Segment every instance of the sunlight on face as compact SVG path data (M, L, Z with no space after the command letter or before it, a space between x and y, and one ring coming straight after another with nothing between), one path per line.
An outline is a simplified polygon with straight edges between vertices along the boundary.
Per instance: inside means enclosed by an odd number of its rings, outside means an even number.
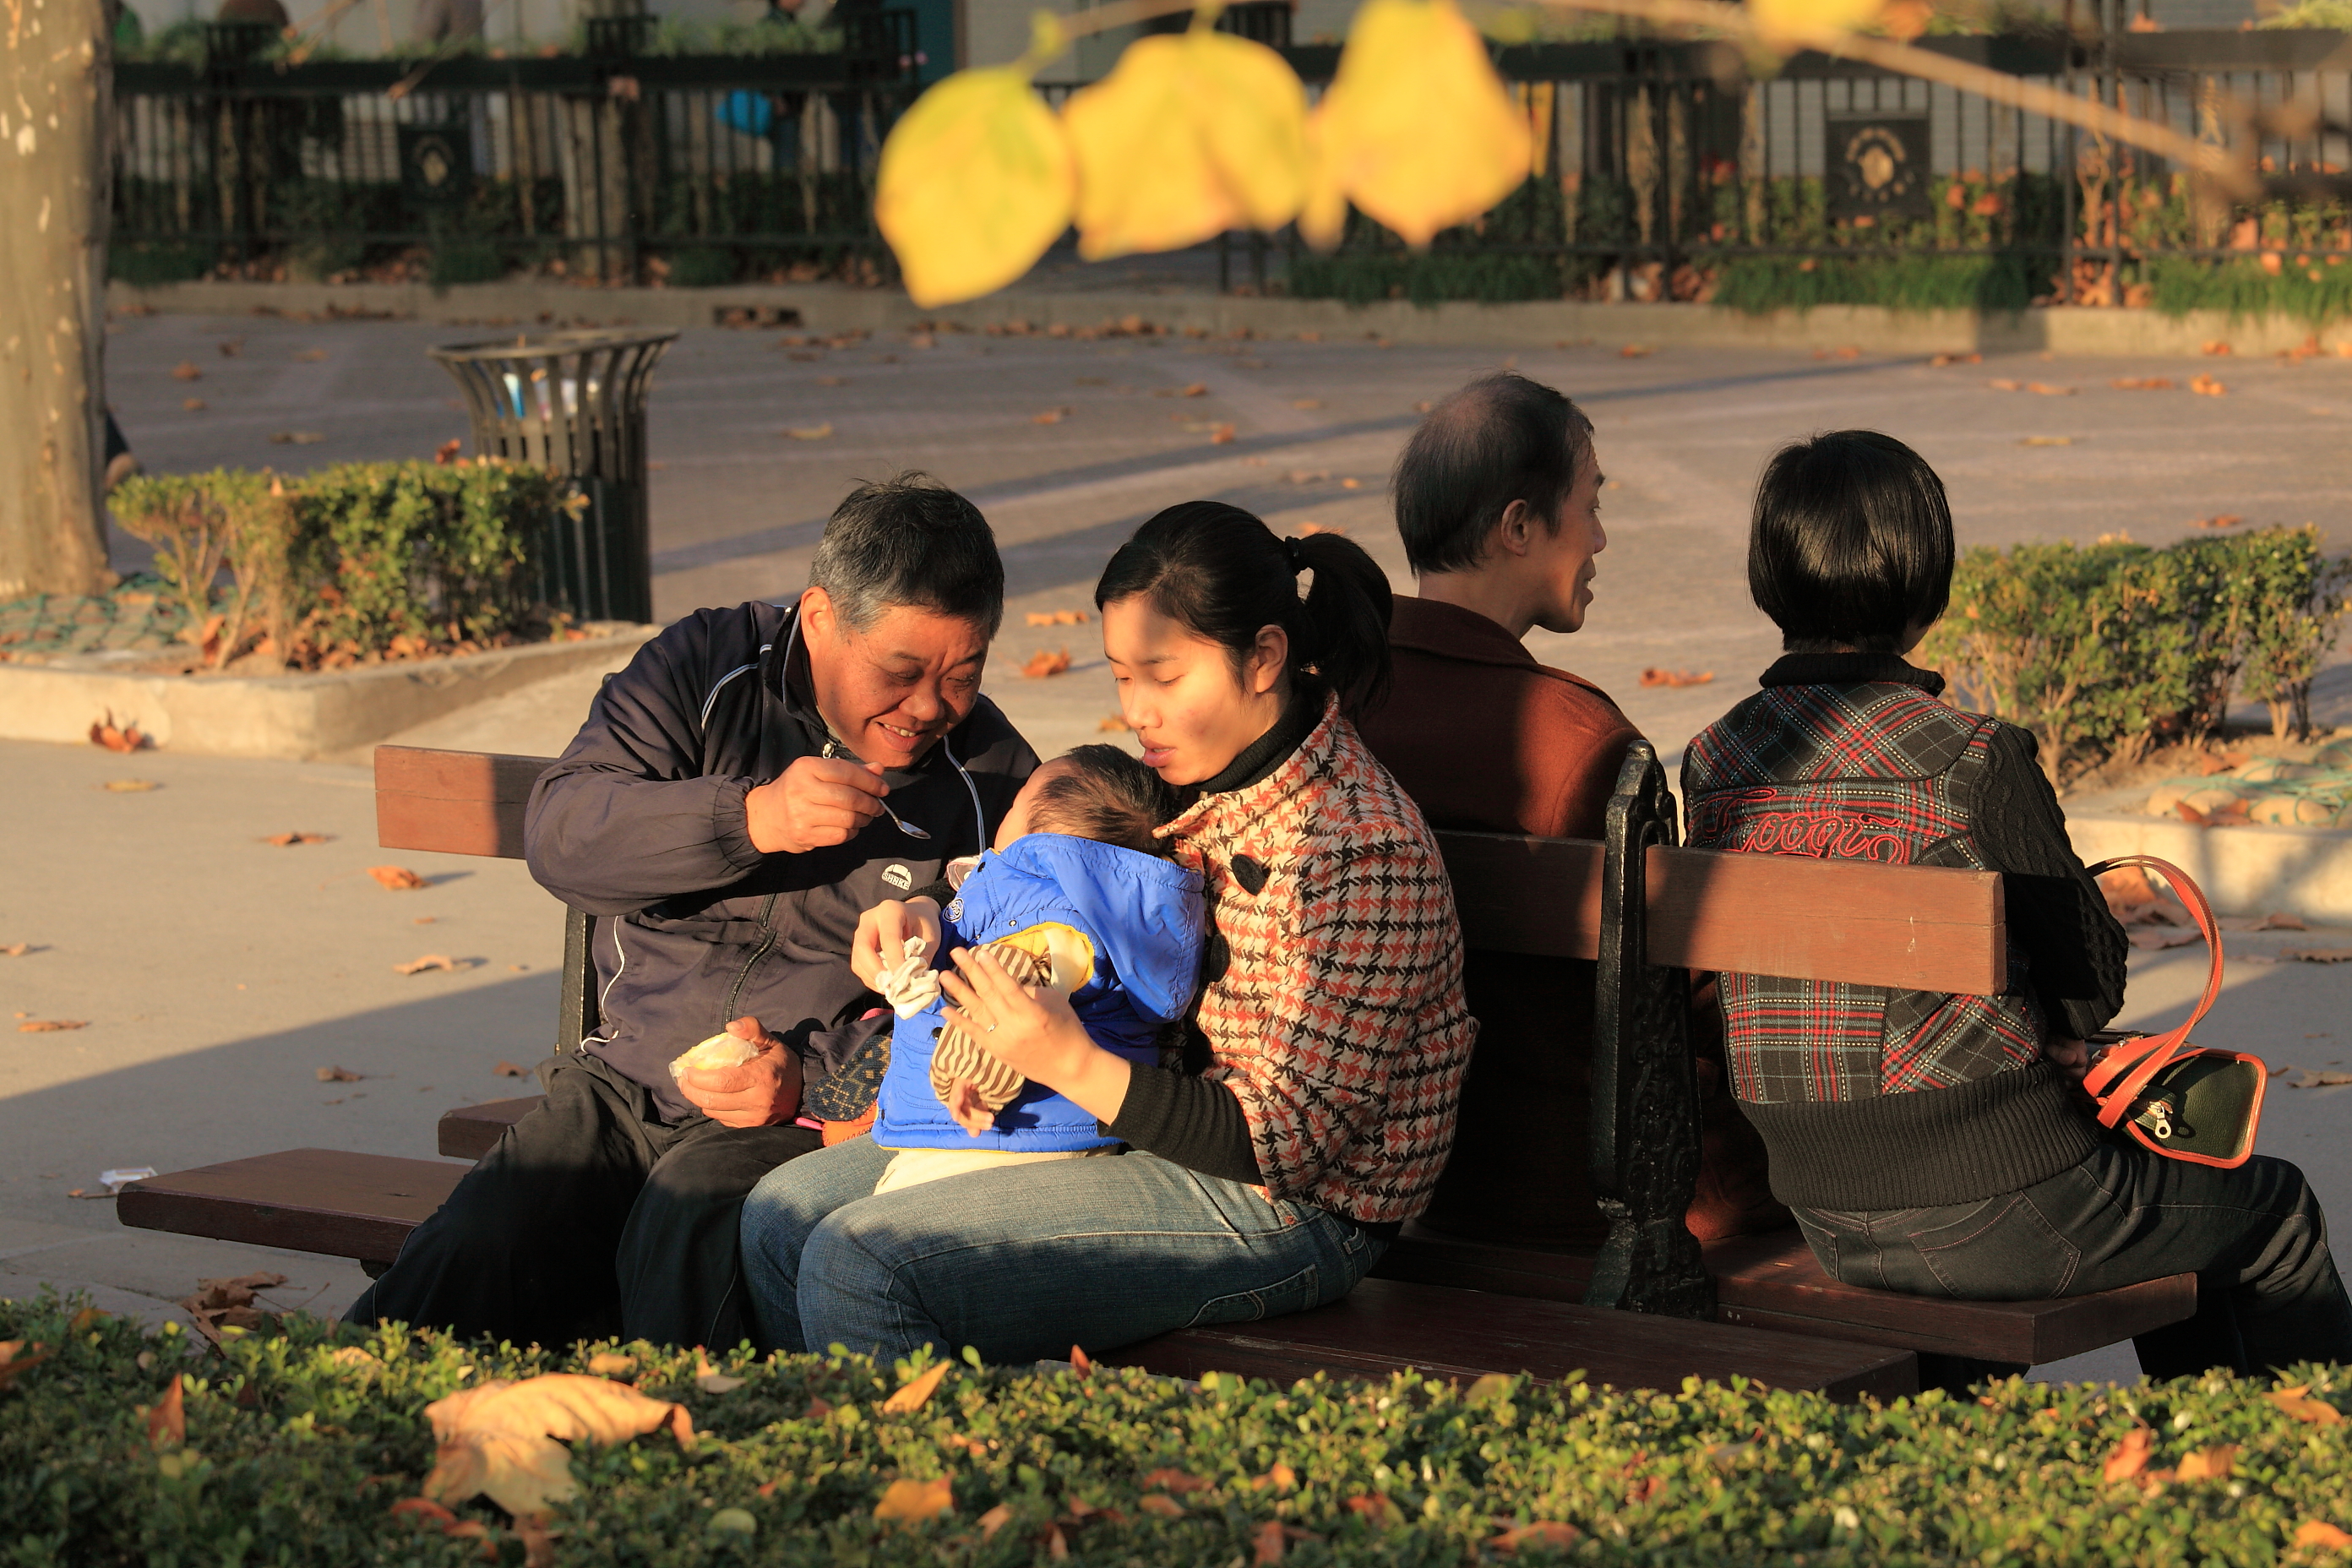
M801 597L803 622L817 708L836 738L860 759L892 769L905 768L968 716L977 700L989 642L984 627L969 620L913 607L890 605L864 633L852 629L839 615L824 589L811 587Z
M1606 547L1607 540L1600 519L1600 495L1605 480L1595 456L1584 461L1556 517L1556 531L1537 531L1534 541L1536 563L1544 579L1543 605L1535 621L1544 631L1573 634L1581 628L1593 596L1592 584L1598 571L1593 558Z
M1143 761L1171 785L1194 784L1213 777L1278 720L1286 692L1287 637L1278 626L1261 631L1259 648L1237 676L1225 648L1162 614L1141 595L1103 606L1104 647L1118 691L1122 714L1143 747Z

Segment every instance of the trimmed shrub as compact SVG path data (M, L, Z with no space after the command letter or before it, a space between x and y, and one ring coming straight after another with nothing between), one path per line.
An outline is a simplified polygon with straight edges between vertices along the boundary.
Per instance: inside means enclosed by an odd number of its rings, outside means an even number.
M1955 571L1950 608L1922 645L1922 658L1945 669L1967 699L2037 735L2044 769L2062 783L2112 757L2131 763L2158 744L2203 738L2220 729L2233 689L2267 704L2276 733L2307 732L2309 683L2336 638L2352 565L2323 554L2315 530L2308 525L2153 548L2116 540L2084 548L2066 542L1968 550Z
M420 461L338 464L299 478L232 470L194 475L133 477L114 490L109 503L126 530L156 544L159 572L212 647L216 667L244 649L249 636L261 651L302 668L341 668L363 658L509 641L545 616L534 599L538 559L550 516L572 501L566 482L542 469L489 460L446 465ZM226 590L216 582L224 566L231 576Z
M1277 1385L1213 1373L1196 1387L1133 1372L1018 1373L957 1364L913 1410L885 1407L917 1366L883 1369L848 1355L720 1359L723 1388L698 1381L697 1355L632 1347L603 1366L690 1412L697 1440L686 1450L667 1430L608 1447L575 1445L569 1468L580 1492L528 1541L488 1502L457 1503L456 1520L394 1505L416 1496L436 1457L424 1406L464 1388L552 1371L591 1372L592 1345L551 1352L349 1331L291 1316L278 1333L233 1334L217 1360L183 1353L186 1342L49 1300L0 1304L0 1335L49 1352L0 1395L0 1542L19 1565L482 1563L698 1565L746 1563L996 1567L1056 1561L1153 1568L1276 1561L1291 1567L1568 1561L1632 1564L2057 1563L2272 1564L2327 1561L2312 1544L2352 1525L2343 1368L2297 1368L2287 1389L2220 1374L2124 1389L1995 1382L1971 1400L1932 1394L1885 1406L1696 1381L1663 1393L1486 1377L1465 1387L1422 1376ZM883 1499L944 1480L946 1510L901 1522L876 1516ZM173 1436L166 1395L181 1376L184 1435Z

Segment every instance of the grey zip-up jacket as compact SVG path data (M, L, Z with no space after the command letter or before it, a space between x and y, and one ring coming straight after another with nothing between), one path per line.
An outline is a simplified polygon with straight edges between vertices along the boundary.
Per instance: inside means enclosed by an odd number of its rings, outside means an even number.
M667 1070L669 1060L738 1016L752 1016L799 1052L808 1086L822 1080L891 1017L860 1026L861 1015L880 1002L854 977L845 956L861 911L938 881L949 858L982 852L1037 757L988 698L908 771L886 773L892 810L932 835L927 842L904 836L884 815L847 843L799 855L763 855L750 843L743 798L805 755L849 756L815 711L794 608L757 602L693 613L642 648L625 670L606 681L583 728L531 794L526 822L527 861L535 879L566 903L597 916L593 945L601 1024L582 1046L649 1089L668 1121L696 1114Z

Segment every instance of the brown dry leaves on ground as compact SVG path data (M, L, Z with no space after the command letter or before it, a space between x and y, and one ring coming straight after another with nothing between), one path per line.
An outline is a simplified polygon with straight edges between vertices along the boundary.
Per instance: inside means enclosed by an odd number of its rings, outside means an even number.
M102 719L92 722L89 731L89 739L92 743L120 753L129 753L151 747L153 743L151 738L131 722L118 724L109 709Z
M18 1024L18 1032L28 1034L78 1030L88 1026L89 1020L52 1019L27 1019Z
M429 971L456 971L471 966L472 961L456 959L450 955L439 953L428 953L404 963L396 963L393 966L394 972L404 975L413 975Z
M28 1343L23 1340L0 1341L0 1392L4 1392L16 1378L50 1358L55 1352L47 1347L38 1342Z
M429 886L426 880L416 873L404 868L386 865L369 868L368 874L388 890L416 890Z
M1057 651L1037 650L1021 668L1023 676L1032 679L1044 679L1057 676L1067 671L1072 667L1072 657L1067 647L1064 647Z
M520 1381L494 1380L436 1402L425 1408L438 1444L436 1467L420 1489L425 1499L446 1505L459 1504L481 1494L520 1519L577 1495L568 1452L557 1439L614 1445L668 1426L680 1448L692 1450L696 1434L685 1405L650 1398L624 1384L581 1373L550 1373Z
M1026 626L1033 627L1043 627L1064 625L1086 625L1090 619L1089 612L1074 609L1058 609L1045 612L1029 611L1025 616Z
M1643 688L1680 689L1706 684L1714 680L1714 671L1696 672L1682 669L1668 669L1654 667L1642 669L1637 683Z
M2208 518L2200 518L2191 520L2189 526L2208 530L2221 530L2238 526L2246 520L2241 514L2221 514Z
M1041 426L1055 425L1072 416L1075 411L1070 405L1062 405L1043 411L1031 416L1032 423Z
M2189 389L2194 395L2220 397L2228 395L2227 385L2210 374L2200 374L2190 380Z
M2141 377L2120 377L2113 379L2110 384L2113 388L2118 390L2173 390L2179 384L2169 377L2158 376Z
M331 836L302 831L289 831L263 837L260 842L277 847L296 847L329 842Z
M199 1279L199 1290L179 1303L189 1314L199 1334L217 1347L222 1342L221 1329L260 1330L269 1326L273 1316L257 1304L260 1292L287 1283L287 1276L274 1272L256 1272L227 1279Z

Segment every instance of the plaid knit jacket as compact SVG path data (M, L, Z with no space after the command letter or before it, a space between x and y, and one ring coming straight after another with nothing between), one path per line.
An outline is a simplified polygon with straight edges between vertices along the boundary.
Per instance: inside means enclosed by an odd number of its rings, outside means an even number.
M1460 1088L1477 1026L1464 1005L1460 929L1436 841L1418 810L1364 746L1332 699L1306 741L1267 777L1240 789L1205 795L1165 828L1180 863L1202 875L1214 934L1196 1020L1211 1055L1202 1078L1226 1084L1241 1105L1268 1195L1324 1208L1368 1226L1404 1222L1424 1208L1452 1146Z
M1763 677L1763 689L1692 742L1682 767L1691 845L1699 847L2002 871L2010 927L2008 989L1997 995L1942 994L1752 974L1722 974L1721 994L1734 1089L1770 1151L1773 1191L1785 1203L1819 1209L1878 1210L1964 1203L2025 1187L2070 1167L2089 1153L2095 1137L2073 1089L2040 1055L2051 1034L2089 1035L2121 1005L2125 938L2066 838L2063 816L2025 731L1939 701L1942 679L1885 655L1813 655L1785 658Z

